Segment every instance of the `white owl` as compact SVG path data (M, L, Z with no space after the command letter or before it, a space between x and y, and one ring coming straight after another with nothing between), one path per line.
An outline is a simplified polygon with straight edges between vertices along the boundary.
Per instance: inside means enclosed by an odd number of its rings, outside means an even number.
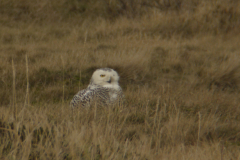
M113 104L122 100L123 96L122 90L118 83L119 79L119 77L116 71L112 69L108 68L100 68L102 69L97 69L93 74L90 83L87 88L80 91L74 96L70 103L70 107L72 108L79 107L84 107L91 106L89 105L93 103L92 102L103 105L108 105Z

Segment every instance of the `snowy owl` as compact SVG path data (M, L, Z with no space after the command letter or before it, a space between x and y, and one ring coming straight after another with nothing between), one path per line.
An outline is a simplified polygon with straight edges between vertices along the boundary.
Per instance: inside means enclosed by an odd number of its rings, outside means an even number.
M112 69L108 68L102 68L98 69L94 72L90 81L90 83L87 88L79 91L73 98L70 103L70 107L72 108L79 107L85 107L90 106L91 103L92 105L92 102L97 103L102 105L106 105L115 104L116 102L120 102L123 97L122 89L121 88L118 83L119 79L119 77L116 71Z

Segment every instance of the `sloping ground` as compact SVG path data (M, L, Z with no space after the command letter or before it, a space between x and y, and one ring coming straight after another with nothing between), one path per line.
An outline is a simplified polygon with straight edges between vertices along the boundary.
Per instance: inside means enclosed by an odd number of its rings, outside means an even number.
M113 3L102 1L70 1L66 4L63 0L58 3L54 1L40 1L36 3L26 0L20 1L0 2L1 25L0 30L0 141L0 157L6 159L156 159L239 159L239 122L240 118L239 93L240 73L239 62L240 42L239 29L239 1L228 2L222 1L168 1L171 3L152 1L142 1L142 5L132 1L110 1ZM93 107L89 110L76 110L72 112L69 108L69 101L78 90L87 86L94 70L101 67L112 67L120 73L120 84L123 88L126 99L124 106L117 106L113 108L97 108Z

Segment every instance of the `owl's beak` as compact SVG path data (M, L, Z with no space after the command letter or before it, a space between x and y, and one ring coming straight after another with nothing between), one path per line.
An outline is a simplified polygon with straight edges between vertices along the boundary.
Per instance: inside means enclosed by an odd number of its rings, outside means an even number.
M111 77L108 82L107 80L108 83L111 83Z

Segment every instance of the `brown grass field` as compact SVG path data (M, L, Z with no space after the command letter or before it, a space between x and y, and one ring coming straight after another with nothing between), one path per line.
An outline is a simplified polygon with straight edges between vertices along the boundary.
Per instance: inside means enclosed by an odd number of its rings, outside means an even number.
M143 160L231 160L240 159L240 10L240 1L236 0L227 1L223 0L141 0L89 0L42 0L38 1L26 0L8 0L0 2L0 160L50 160L79 160L108 160L136 159ZM94 106L88 110L77 109L73 111L69 108L69 103L74 94L87 86L94 70L102 67L109 67L114 69L120 74L120 83L126 98L124 105L120 106L101 108Z

